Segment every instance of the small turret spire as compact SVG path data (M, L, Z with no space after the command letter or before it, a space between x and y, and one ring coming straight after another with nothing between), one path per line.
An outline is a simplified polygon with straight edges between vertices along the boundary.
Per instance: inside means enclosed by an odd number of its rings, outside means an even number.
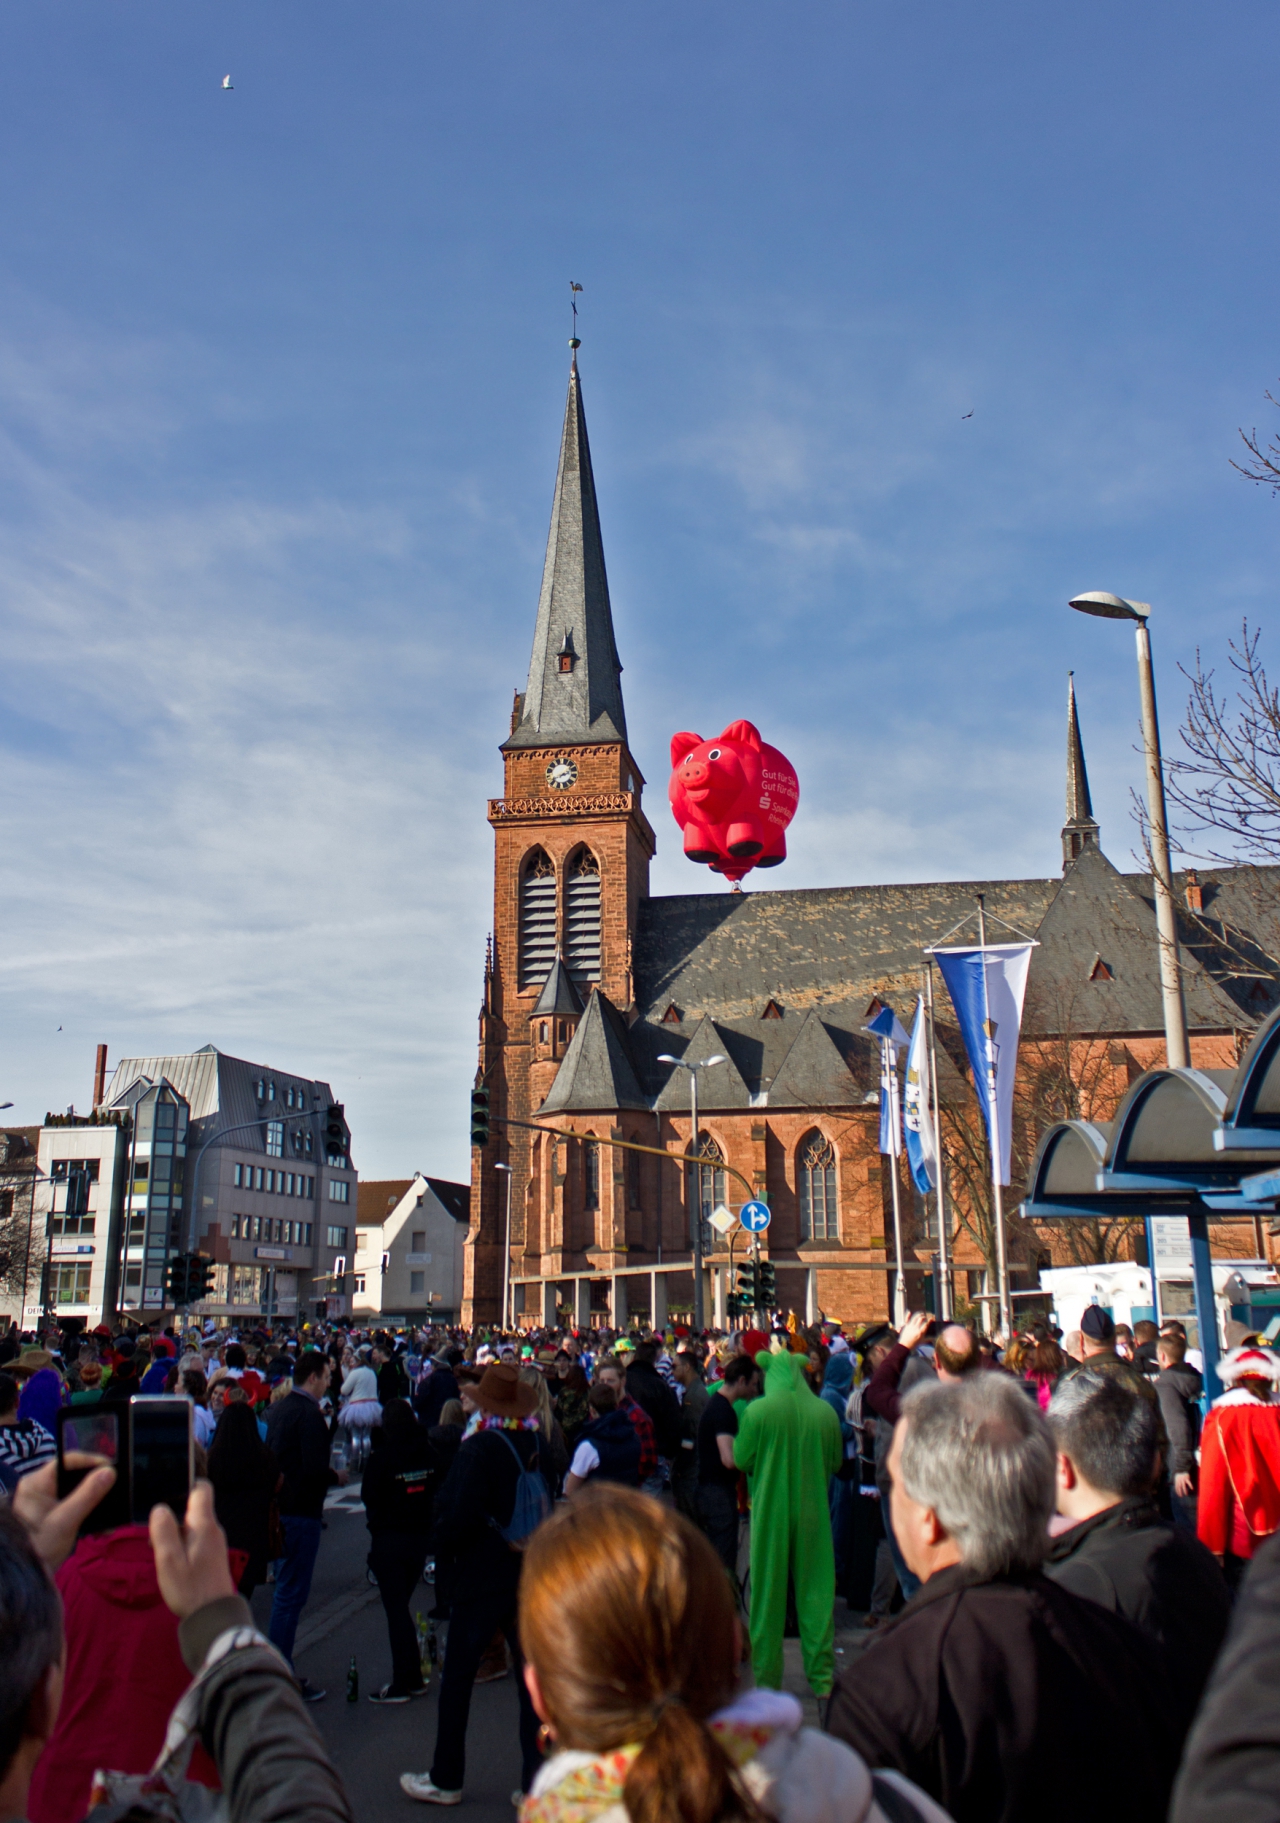
M1062 831L1064 871L1087 847L1098 847L1099 826L1093 814L1079 722L1074 685L1074 672L1068 672L1068 717L1066 785L1066 821Z

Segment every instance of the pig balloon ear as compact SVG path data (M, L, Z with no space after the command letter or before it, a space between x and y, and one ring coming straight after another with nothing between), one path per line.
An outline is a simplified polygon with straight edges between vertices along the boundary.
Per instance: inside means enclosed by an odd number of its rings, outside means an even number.
M678 767L688 753L702 744L702 737L696 733L682 732L672 736L670 748L672 768Z
M739 720L729 725L723 732L720 739L737 741L758 751L762 748L761 737L756 727L747 720Z

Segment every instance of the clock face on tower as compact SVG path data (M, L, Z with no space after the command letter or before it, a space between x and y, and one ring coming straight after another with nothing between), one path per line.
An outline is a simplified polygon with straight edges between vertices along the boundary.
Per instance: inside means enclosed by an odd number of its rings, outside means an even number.
M546 771L546 777L552 789L559 791L567 790L575 784L578 776L578 766L570 759L562 757L552 761Z

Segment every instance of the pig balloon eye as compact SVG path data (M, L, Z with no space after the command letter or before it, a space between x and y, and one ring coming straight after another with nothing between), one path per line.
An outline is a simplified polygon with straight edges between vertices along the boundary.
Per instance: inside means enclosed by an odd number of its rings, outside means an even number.
M707 755L708 761L717 761L721 756L721 750L718 748L713 748Z

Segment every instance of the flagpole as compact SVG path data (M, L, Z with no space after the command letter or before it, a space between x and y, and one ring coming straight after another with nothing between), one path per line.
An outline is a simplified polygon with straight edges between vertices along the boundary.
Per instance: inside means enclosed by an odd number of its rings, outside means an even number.
M987 1085L994 1208L998 1299L1001 1327L1008 1343L1013 1334L1011 1299L1009 1293L1007 1251L1001 1179L1001 1151L993 1033L991 1029L986 958L985 896L978 893L977 898L983 990L984 1024L987 1052Z
M892 1204L895 1250L895 1265L894 1324L900 1329L907 1315L898 1165L897 1153L892 1147L889 1153L891 1172ZM882 1094L888 1095L894 1138L897 1134L896 1073L892 1040L882 1036Z
M926 1013L928 1029L935 1159L938 1176L936 1186L939 1244L940 1316L949 1321L953 1313L953 1289L951 1281L943 1151L942 1146L932 979L933 967L931 959L925 967Z

